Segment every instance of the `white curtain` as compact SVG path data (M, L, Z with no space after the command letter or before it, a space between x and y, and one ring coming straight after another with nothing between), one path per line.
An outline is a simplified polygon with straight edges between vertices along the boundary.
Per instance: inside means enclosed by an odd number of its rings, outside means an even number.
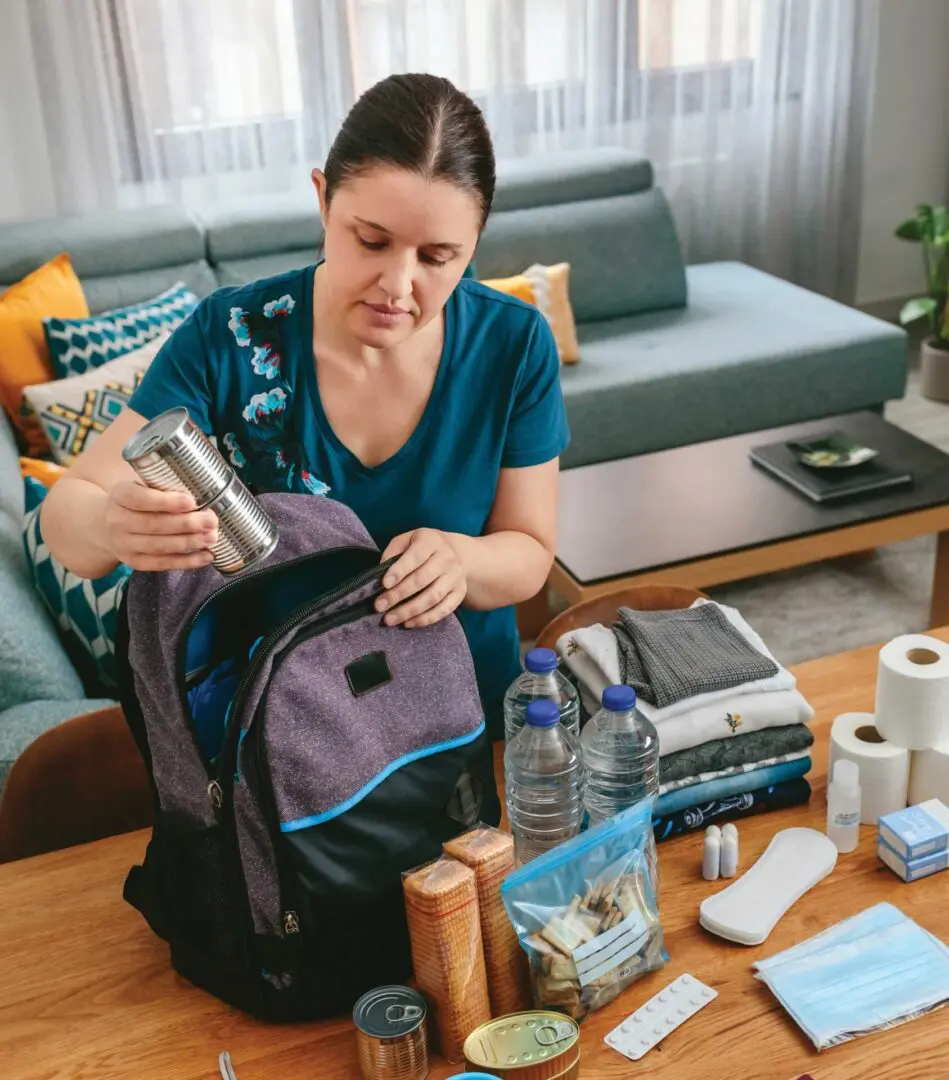
M0 60L7 54L0 81L8 86L19 74L44 122L41 135L29 128L40 185L23 181L29 157L0 165L0 184L33 192L31 209L51 213L173 199L198 202L244 192L305 189L310 165L320 163L345 112L363 89L393 71L426 70L446 75L474 96L486 112L500 158L599 145L623 145L650 159L672 204L689 261L738 258L830 295L853 299L863 156L872 96L879 0L1 0L17 29L18 47L0 44Z

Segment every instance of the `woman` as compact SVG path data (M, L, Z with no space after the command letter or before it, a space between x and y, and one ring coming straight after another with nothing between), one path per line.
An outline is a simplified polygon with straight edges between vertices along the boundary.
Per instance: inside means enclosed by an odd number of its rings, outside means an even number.
M544 586L555 550L558 458L568 441L556 345L538 310L463 277L491 208L495 184L494 154L483 116L473 102L446 80L428 75L397 75L374 85L352 108L329 153L324 171L313 171L326 238L320 264L211 294L164 345L123 413L58 482L43 504L42 525L48 547L71 571L94 579L121 562L146 571L205 566L216 538L216 518L184 495L146 489L120 456L123 445L147 420L174 406L186 406L195 422L217 441L251 489L327 493L356 511L387 558L397 556L377 605L387 623L412 629L434 623L458 609L470 646L491 731L501 733L501 698L520 667L513 604L530 598Z

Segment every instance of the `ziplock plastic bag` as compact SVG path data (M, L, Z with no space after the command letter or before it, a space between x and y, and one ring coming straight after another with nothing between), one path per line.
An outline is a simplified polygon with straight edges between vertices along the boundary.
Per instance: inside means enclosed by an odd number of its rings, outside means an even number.
M647 799L558 846L511 874L502 884L502 899L522 946L529 956L535 1007L559 1010L578 1020L609 1003L641 975L663 966L668 957L665 951L656 895L655 851L651 820L652 800Z
M765 982L819 1051L853 1038L912 1020L949 1002L949 948L891 904L881 902L799 944L754 964L758 978Z

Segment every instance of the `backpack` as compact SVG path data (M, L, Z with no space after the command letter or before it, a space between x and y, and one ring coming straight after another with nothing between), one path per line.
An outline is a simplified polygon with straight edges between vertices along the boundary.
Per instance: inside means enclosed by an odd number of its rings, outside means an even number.
M309 495L268 494L258 497L281 531L277 548L265 561L228 578L213 569L132 574L120 614L117 647L120 701L148 770L155 800L155 822L143 863L129 871L123 895L170 946L171 963L183 977L249 1014L272 1021L327 1017L348 1010L363 992L382 983L403 983L411 971L401 880L404 872L440 855L442 843L479 821L497 824L500 814L488 740L470 652L459 621L453 616L425 629L388 628L373 608L387 565L358 517L341 503Z

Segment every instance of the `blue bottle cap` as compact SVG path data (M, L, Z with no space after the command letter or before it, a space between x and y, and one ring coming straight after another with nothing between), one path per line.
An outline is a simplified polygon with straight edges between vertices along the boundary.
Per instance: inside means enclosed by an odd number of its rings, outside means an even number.
M553 650L546 648L536 648L529 651L525 657L525 667L527 671L536 674L548 674L557 669L557 656Z
M606 688L603 693L602 704L605 709L612 712L620 712L627 711L635 707L637 700L636 692L633 688L626 685L614 685Z
M536 727L549 727L558 723L560 718L560 711L557 703L549 699L539 699L528 704L526 712L526 720L529 725Z

